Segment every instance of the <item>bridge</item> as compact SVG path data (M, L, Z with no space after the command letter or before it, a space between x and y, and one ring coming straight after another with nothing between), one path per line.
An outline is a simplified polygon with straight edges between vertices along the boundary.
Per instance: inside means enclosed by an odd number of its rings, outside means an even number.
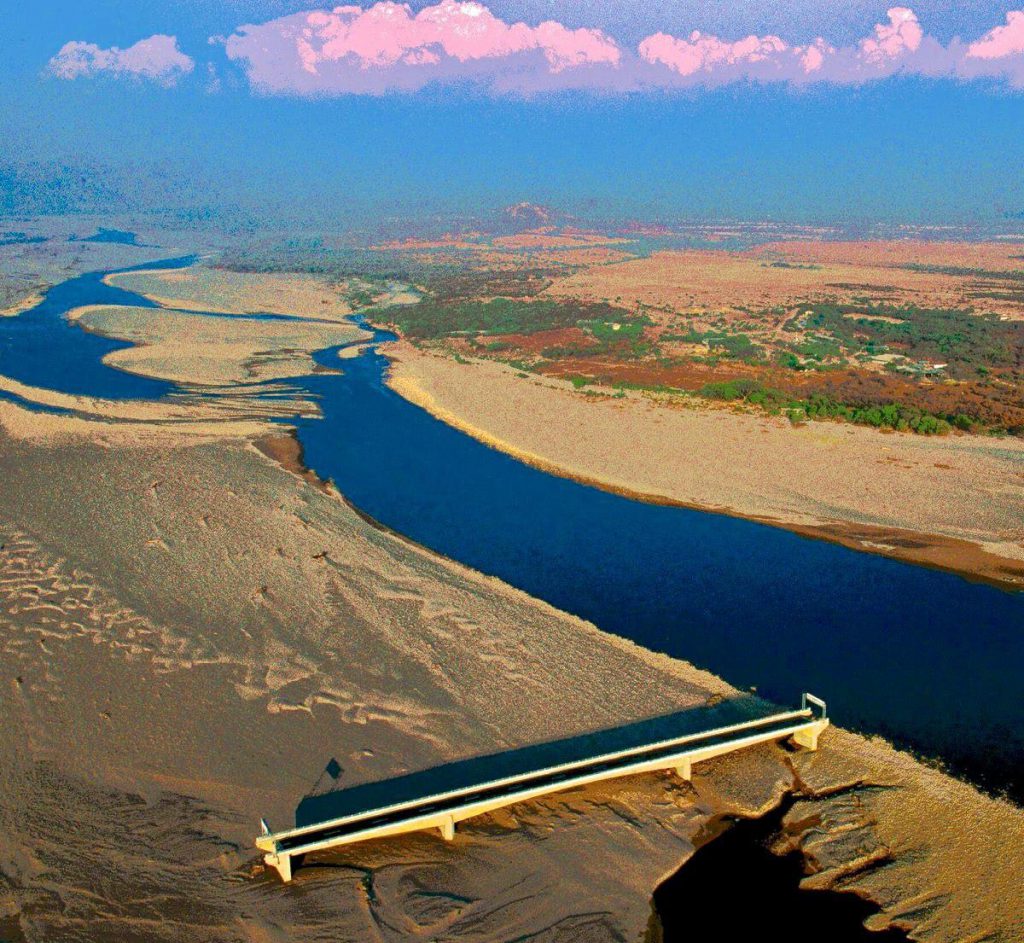
M806 749L816 750L819 736L829 725L825 701L804 693L800 709L766 715L732 724L631 745L615 751L588 755L495 778L473 779L473 761L450 764L459 774L433 778L450 788L418 794L429 771L305 798L296 811L296 828L274 833L262 819L262 834L255 840L266 861L287 883L305 855L363 841L437 828L445 840L453 840L456 823L498 809L560 791L612 779L656 771L672 771L685 780L690 780L693 764L751 746L789 738ZM392 799L381 804L383 795ZM501 755L482 759L499 760Z

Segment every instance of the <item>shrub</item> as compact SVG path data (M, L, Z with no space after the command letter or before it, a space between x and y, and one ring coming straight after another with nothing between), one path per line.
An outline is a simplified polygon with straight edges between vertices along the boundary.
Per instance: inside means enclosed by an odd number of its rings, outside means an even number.
M836 419L873 427L909 431L924 435L947 435L954 427L967 428L971 422L969 416L955 417L952 422L922 411L914 407L896 403L873 404L860 406L838 402L824 394L816 393L805 400L793 399L784 392L764 385L754 380L739 379L707 384L698 390L696 395L709 399L732 401L742 400L774 414L784 411L794 423L806 419ZM968 426L960 425L967 421Z

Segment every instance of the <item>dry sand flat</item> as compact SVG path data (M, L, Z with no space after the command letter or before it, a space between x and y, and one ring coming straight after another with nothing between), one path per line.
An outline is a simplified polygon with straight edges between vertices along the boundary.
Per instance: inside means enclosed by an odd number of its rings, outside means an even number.
M678 398L634 395L623 398L588 395L559 380L518 376L513 369L490 361L474 361L468 365L400 343L387 348L395 360L390 383L399 393L450 423L533 464L629 494L753 518L878 552L1015 584L1024 584L1024 441L975 436L925 437L881 432L847 424L815 422L795 428L786 420L678 402Z
M42 438L82 421L99 440L163 436L162 426L173 425L178 435L251 435L270 430L270 418L316 413L316 404L297 395L285 396L285 388L272 382L317 370L309 355L321 347L359 340L368 335L354 325L255 321L240 322L152 309L94 306L72 312L86 327L117 338L135 341L139 345L110 353L105 361L109 366L181 383L182 389L158 400L110 400L34 387L0 375L0 390L32 403L74 413L74 417L59 418L43 413L17 413L10 418L24 435ZM271 401L259 395L272 389L279 395ZM107 425L87 424L90 419L107 420Z
M917 304L993 311L1014 319L1021 318L1020 301L992 296L972 298L971 286L980 279L975 269L1008 273L1024 271L1021 243L926 242L909 240L858 242L793 241L770 243L748 251L698 250L667 250L611 265L595 265L554 281L545 293L549 296L638 303L671 310L735 311L745 316L748 310L792 305L799 302L836 299L848 301L864 296L891 304ZM1003 292L1016 282L1002 282Z
M692 788L668 776L647 776L557 796L464 824L453 845L422 835L353 847L284 887L263 870L250 844L258 814L280 825L331 755L343 760L347 783L381 777L446 759L563 736L703 702L730 689L712 676L624 641L370 526L331 491L301 480L242 440L186 444L126 437L104 447L80 421L42 442L17 438L19 407L3 404L0 461L5 484L0 520L0 712L0 919L30 940L384 940L639 939L648 922L650 891L692 852L693 843L715 815L763 813L794 789L805 797L789 839L803 846L818 883L870 894L921 940L1015 939L1020 899L1012 894L1024 815L876 743L831 730L816 756L767 747L698 767Z
M341 321L353 312L341 293L345 285L332 285L313 275L265 273L244 273L193 265L187 269L138 271L109 275L105 280L110 284L145 295L165 307L181 310L209 311L227 314L269 313L292 317L312 317Z
M104 361L108 365L136 373L189 385L220 386L278 380L308 374L313 371L312 351L368 337L368 333L347 322L340 324L307 320L259 320L209 316L179 311L121 306L113 307L93 306L72 311L70 316L91 331L131 342L136 345L108 354Z
M465 939L497 939L553 925L645 924L650 886L683 855L703 818L690 799L655 779L626 790L558 798L566 828L555 831L544 806L521 809L525 827L511 831L512 818L469 827L454 849L425 837L360 849L340 871L311 872L299 895L249 873L255 857L249 844L259 813L283 823L328 756L340 755L353 782L450 757L535 740L636 716L653 707L697 703L724 686L710 678L688 679L671 664L600 634L489 580L458 570L369 527L337 498L305 486L247 446L104 449L75 438L46 449L4 441L4 462L20 470L7 489L3 517L31 523L33 534L4 526L3 576L4 710L15 722L4 736L3 872L31 939L180 939L187 925L206 939L272 938L276 926L293 939L315 931L335 939L430 937L452 924ZM611 880L599 878L610 849L646 864ZM593 847L593 865L575 876L563 874L576 851ZM677 834L666 834L657 821L667 815L682 822ZM633 828L633 805L648 824Z
M68 316L89 331L131 342L134 346L111 352L104 361L108 366L181 384L182 390L159 400L108 400L30 386L0 374L0 389L30 402L75 413L77 417L110 420L106 427L90 426L102 439L119 438L127 431L116 423L139 423L131 435L160 435L154 424L174 424L180 434L210 435L209 423L235 423L229 432L249 435L268 430L271 417L313 413L318 407L297 395L284 396L284 387L272 384L318 370L311 357L313 351L366 338L369 334L347 321L246 319L208 316L163 309L95 305L76 308ZM26 434L42 437L62 424L45 415L27 413L13 419ZM271 401L259 395L273 389L279 395Z

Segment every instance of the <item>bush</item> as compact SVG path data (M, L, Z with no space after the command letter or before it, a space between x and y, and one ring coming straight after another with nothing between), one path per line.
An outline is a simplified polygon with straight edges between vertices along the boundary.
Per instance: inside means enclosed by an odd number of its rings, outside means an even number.
M746 399L750 394L764 389L763 385L757 381L745 379L707 383L697 391L697 395L704 398L728 401Z
M774 414L785 410L792 422L808 419L835 419L878 428L888 428L900 431L910 431L924 435L946 435L954 428L969 428L972 421L967 415L954 417L952 423L943 418L926 413L914 407L896 403L875 404L858 406L839 402L821 393L814 394L806 400L793 399L784 392L764 385L754 380L739 379L707 384L698 390L696 395L709 399L728 401L742 400Z
M950 376L963 378L986 374L991 367L1017 369L1024 363L1024 322L1003 321L994 314L977 314L968 309L945 309L887 305L825 303L802 304L803 314L787 322L787 329L817 329L820 333L794 349L809 356L835 356L834 350L839 346L873 355L894 350L913 360L946 362Z

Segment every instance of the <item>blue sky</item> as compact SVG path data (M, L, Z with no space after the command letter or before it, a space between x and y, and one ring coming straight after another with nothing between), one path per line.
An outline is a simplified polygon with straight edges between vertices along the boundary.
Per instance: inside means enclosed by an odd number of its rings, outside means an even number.
M338 73L314 96L252 87L253 59L228 60L224 46L207 40L231 35L244 23L275 24L316 4L279 0L149 2L48 0L44 9L11 9L0 34L0 160L8 186L7 209L50 207L241 205L260 212L341 221L376 213L473 213L523 199L551 203L575 213L647 218L772 218L796 221L993 222L1024 209L1024 91L999 78L877 73L870 81L764 82L758 72L728 73L713 81L702 78L627 89L538 87L508 91L464 77L369 95L351 92L347 74ZM684 42L694 28L730 43L751 33L780 35L794 55L821 34L833 47L854 47L886 18L887 5L853 2L839 6L817 3L654 4L494 0L489 13L507 22L556 20L568 29L600 29L631 58L644 37L663 32ZM155 34L169 34L194 66L164 81L101 70L62 80L48 63L68 41L125 49ZM914 3L924 33L944 46L958 37L972 42L1005 21L1005 3ZM544 73L567 74L534 56Z

